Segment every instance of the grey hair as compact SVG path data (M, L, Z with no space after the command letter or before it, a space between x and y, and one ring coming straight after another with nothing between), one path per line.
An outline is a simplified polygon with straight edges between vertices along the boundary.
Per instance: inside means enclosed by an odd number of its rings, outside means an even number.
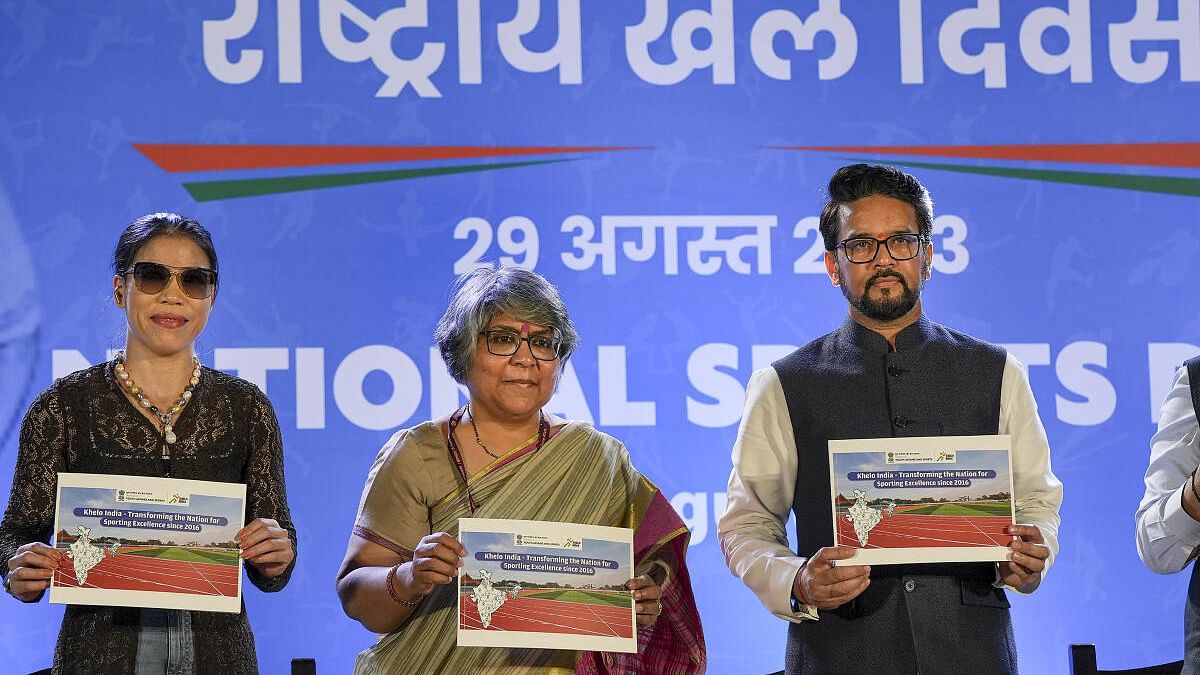
M452 287L452 297L435 330L435 340L449 373L458 383L465 384L467 374L474 360L479 335L497 314L504 313L516 320L557 329L561 342L560 360L565 363L577 346L579 338L558 291L550 282L536 272L516 267L501 267L497 269L480 268L459 276Z

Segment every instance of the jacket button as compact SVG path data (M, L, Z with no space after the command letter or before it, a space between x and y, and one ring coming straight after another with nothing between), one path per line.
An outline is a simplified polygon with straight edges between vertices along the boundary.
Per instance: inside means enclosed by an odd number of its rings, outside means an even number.
M910 593L914 591L916 587L915 581L911 579L907 579L904 584L905 591Z
M893 417L893 423L895 427L902 428L908 424L908 420L905 416L900 415Z
M892 376L899 377L901 373L901 369L893 365L889 365L887 368L887 373Z

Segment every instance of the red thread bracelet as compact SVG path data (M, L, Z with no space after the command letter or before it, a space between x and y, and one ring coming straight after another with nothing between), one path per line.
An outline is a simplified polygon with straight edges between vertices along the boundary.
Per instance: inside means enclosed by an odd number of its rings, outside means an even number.
M808 596L802 580L803 571L808 561L806 561L805 565L801 567L797 575L795 587L798 592L797 594L797 598L803 605L811 605L813 604L811 600Z

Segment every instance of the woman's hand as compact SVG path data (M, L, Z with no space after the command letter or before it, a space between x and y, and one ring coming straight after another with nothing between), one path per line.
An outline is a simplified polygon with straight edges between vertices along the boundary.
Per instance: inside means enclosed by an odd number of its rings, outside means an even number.
M445 532L436 532L421 538L414 550L414 558L410 563L400 566L396 574L397 585L401 586L400 590L410 595L419 597L429 594L436 585L442 585L454 582L457 578L458 570L462 565L462 558L468 553L457 539Z
M36 542L22 545L7 562L8 571L6 585L9 593L23 602L31 602L37 599L49 586L51 578L65 558L64 553L44 543Z
M636 618L638 629L652 626L662 611L661 598L662 588L648 575L643 574L628 581L625 586L633 591L633 597L636 602Z
M240 530L235 536L242 550L241 557L256 568L264 577L273 578L283 573L295 558L294 546L288 533L275 519L257 518Z

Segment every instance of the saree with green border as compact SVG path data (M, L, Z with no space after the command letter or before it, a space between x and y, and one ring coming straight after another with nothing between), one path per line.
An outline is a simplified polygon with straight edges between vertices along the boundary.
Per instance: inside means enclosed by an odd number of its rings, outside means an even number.
M653 484L635 470L622 443L582 422L569 422L558 428L539 450L533 443L514 449L464 483L456 472L452 488L445 492L446 471L455 472L446 448L445 426L430 422L399 433L380 453L364 491L356 533L409 556L422 535L444 530L457 538L459 517L525 519L634 528L635 574L641 574L658 560L667 561L672 573L663 588L662 613L652 626L637 631L639 653L625 654L520 648L457 647L457 584L438 585L399 630L381 637L377 644L359 654L354 673L652 673L668 675L704 672L706 660L702 631L684 559L690 533L672 507ZM478 507L471 513L468 490ZM396 518L403 519L407 527L398 526Z

